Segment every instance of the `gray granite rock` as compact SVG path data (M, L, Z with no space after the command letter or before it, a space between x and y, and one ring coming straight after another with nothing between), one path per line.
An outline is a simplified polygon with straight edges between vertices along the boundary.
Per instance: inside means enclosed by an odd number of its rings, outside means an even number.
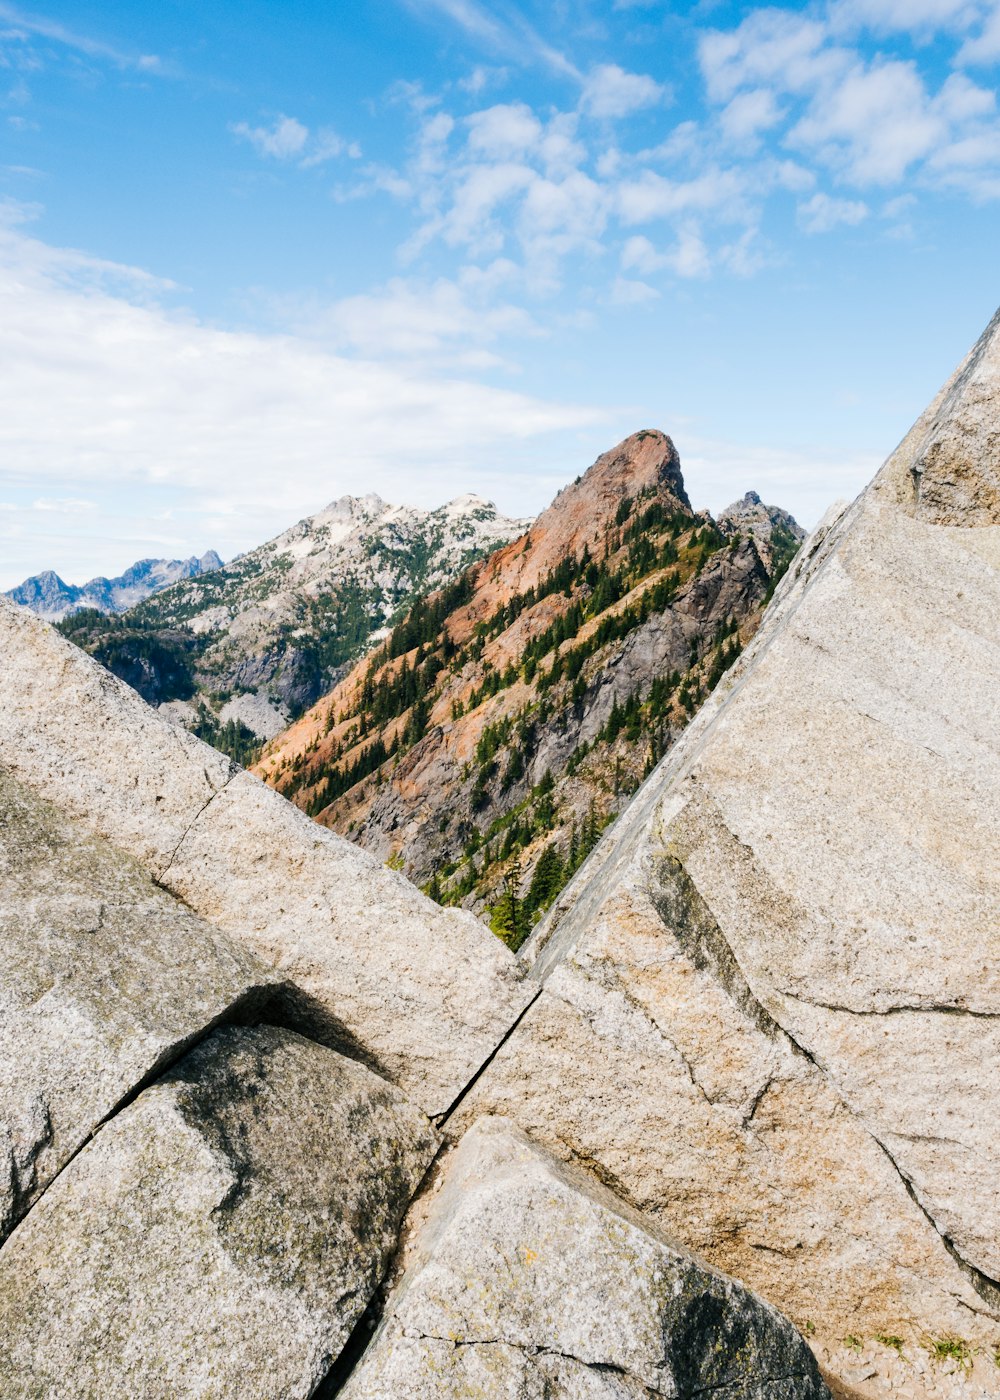
M139 863L83 830L0 770L0 1236L0 1240L97 1126L137 1087L222 1017L249 1016L279 979L249 953L156 886Z
M735 1282L709 1269L598 1185L549 1156L502 1119L482 1119L466 1135L446 1165L444 1182L411 1246L406 1269L366 1355L342 1393L342 1400L428 1400L474 1396L487 1400L614 1400L655 1396L690 1397L708 1392L726 1400L820 1400L828 1395L811 1352L790 1322Z
M518 961L470 912L441 909L397 873L340 837L318 826L270 788L147 706L135 692L33 615L0 598L0 761L29 787L139 859L156 879L201 915L283 970L299 987L292 1013L309 1031L357 1054L397 1083L432 1115L445 1112L531 998Z
M158 1400L191 1397L207 1400L296 1400L312 1394L368 1302L392 1253L403 1212L435 1151L436 1138L426 1119L393 1088L362 1067L285 1030L220 1028L110 1121L60 1175L0 1250L0 1393L8 1400Z
M455 1127L483 1112L508 1113L553 1150L584 1162L691 1245L771 1299L833 1349L844 1336L952 1337L991 1356L1000 1342L1000 1142L995 1131L1000 1054L1000 524L994 512L995 434L1000 407L999 320L854 506L827 521L793 565L756 639L576 878L525 952L545 990L463 1103Z

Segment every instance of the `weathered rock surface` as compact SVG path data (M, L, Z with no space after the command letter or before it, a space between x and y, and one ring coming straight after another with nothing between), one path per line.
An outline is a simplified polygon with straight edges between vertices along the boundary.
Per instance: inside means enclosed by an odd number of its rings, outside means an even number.
M134 692L32 614L4 603L0 607L0 762L36 792L140 860L159 883L254 952L276 960L301 989L299 1010L317 1033L360 1054L405 1089L432 1115L444 1112L506 1032L530 997L516 960L470 913L442 911L403 878L331 832L325 831L232 762L151 710Z
M994 320L909 438L895 463L894 475L904 502L915 494L916 517L935 524L979 527L1000 525L1000 403L996 387L1000 374L1000 310Z
M377 1285L395 1243L400 1218L436 1147L426 1119L389 1086L363 1068L285 1030L220 1029L109 1123L66 1169L0 1251L0 1392L10 1400L99 1396L103 1400L162 1400L165 1396L221 1400L306 1399L323 1377Z
M483 1112L506 1113L562 1155L581 1161L682 1239L830 1340L851 1336L952 1337L992 1354L1000 1338L1000 1148L994 1128L1000 1061L1000 523L990 523L991 446L1000 400L999 321L858 502L812 539L747 652L570 886L526 951L544 991L460 1107L456 1128ZM965 468L945 471L935 444L966 445Z
M482 1119L467 1134L447 1164L444 1182L411 1248L406 1270L364 1359L342 1392L343 1400L419 1400L473 1395L488 1400L644 1400L650 1396L691 1397L708 1392L741 1400L820 1400L828 1394L808 1346L783 1317L730 1279L711 1271L584 1175L555 1161L502 1119Z
M0 1172L0 1240L97 1126L139 1085L222 1017L248 1016L279 980L250 954L157 887L138 862L83 832L0 770Z

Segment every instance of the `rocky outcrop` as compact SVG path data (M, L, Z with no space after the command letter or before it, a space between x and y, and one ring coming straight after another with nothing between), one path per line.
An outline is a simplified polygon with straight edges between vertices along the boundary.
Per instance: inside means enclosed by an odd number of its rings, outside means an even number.
M994 461L974 454L990 442L1000 397L1000 320L854 507L825 523L795 564L754 642L579 875L525 950L544 991L463 1104L458 1123L485 1112L510 1113L534 1136L593 1169L694 1246L827 1337L889 1335L915 1347L928 1337L958 1337L990 1354L1000 1338L999 1163L988 1102L1000 1070L1000 986L994 934L1000 923L1000 756L997 697L1000 680L1000 526L985 513ZM924 485L940 444L966 444L967 470L950 469L946 519L940 487Z
M82 586L67 584L51 569L31 577L4 595L13 601L28 608L47 620L55 621L81 610L90 609L107 614L117 614L135 606L151 595L169 587L182 579L189 579L222 568L222 559L211 549L200 558L193 556L186 560L161 560L145 559L133 564L123 575L110 579L99 575Z
M531 997L514 957L472 915L456 910L445 914L398 874L315 823L228 759L150 710L136 693L30 613L5 603L0 608L0 763L37 792L142 862L157 882L250 951L272 962L295 987L295 1015L326 1042L350 1050L404 1088L430 1115L443 1114Z
M253 1015L276 989L279 978L247 952L154 885L144 867L73 824L0 771L0 938L4 950L0 966L0 1241L80 1147L128 1096L219 1020Z
M805 537L805 533L792 516L781 508L765 504L756 491L748 491L741 499L724 509L718 516L719 527L729 536L738 534L752 537L771 574L780 577Z
M0 985L29 1078L27 1097L6 1086L29 1146L17 1162L31 1204L0 1250L0 1390L16 1397L197 1395L298 1397L346 1384L353 1395L536 1397L822 1397L822 1384L778 1306L808 1339L837 1400L942 1395L979 1400L1000 1395L1000 1210L996 1134L1000 800L1000 525L991 514L992 459L976 466L1000 405L1000 320L861 498L825 521L793 563L756 637L565 890L517 962L468 915L446 911L144 706L138 697L28 612L0 606L0 762L33 796L5 787L15 928L13 972ZM94 1024L119 1025L133 963L99 977L102 945L88 890L122 890L122 938L145 889L132 858L190 914L150 894L152 941L131 950L155 986L193 938L211 964L224 935L272 963L289 990L239 1024L210 983L198 1043L164 1067L189 1042L168 992L162 1025L138 995L134 1023L152 1027L148 1058L124 1038L130 1086L77 1148L68 1145L100 1107L70 1116L75 1062L58 1039L49 1073L45 1006L63 1027L75 977L61 974L73 946ZM58 1103L65 1155L50 1165L30 1083L53 1084L58 1073L71 1080ZM404 1209L435 1147L435 1131L447 1140L428 1188L409 1208L398 1277L382 1284ZM89 834L76 864L44 835L47 821ZM53 988L20 970L34 938ZM37 1063L19 1042L17 1025L42 1042ZM87 1103L94 1063L77 1048Z
M341 1395L344 1400L431 1400L470 1395L517 1400L639 1400L654 1396L691 1397L710 1392L721 1400L819 1400L829 1396L809 1348L785 1319L733 1281L711 1271L586 1176L557 1162L502 1120L486 1118L468 1132L446 1165L444 1180L411 1247L409 1260L378 1333Z
M623 808L654 760L666 750L755 629L764 603L803 535L788 513L762 505L753 493L723 526L690 506L675 445L662 432L635 433L603 456L560 494L523 537L471 568L449 588L415 606L371 657L361 661L327 697L267 748L256 771L310 814L381 857L402 860L409 876L440 900L488 915L495 930L515 948L606 824Z
M893 468L893 484L903 504L912 506L917 517L930 523L966 527L986 527L1000 524L1000 411L996 389L1000 363L1000 311L903 447Z
M115 1117L63 1172L0 1252L0 1391L11 1400L51 1396L101 1396L103 1400L160 1400L164 1397L211 1397L215 1400L306 1400L330 1368L383 1274L405 1207L435 1151L434 1136L425 1118L367 1070L287 1031L261 1027L219 1030Z

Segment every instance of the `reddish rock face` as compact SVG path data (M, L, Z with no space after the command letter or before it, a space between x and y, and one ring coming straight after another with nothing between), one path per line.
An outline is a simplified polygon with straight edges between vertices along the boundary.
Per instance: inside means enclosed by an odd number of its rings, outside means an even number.
M474 566L455 584L413 611L378 652L358 664L337 688L267 749L257 772L310 814L386 859L402 860L408 873L438 898L494 913L494 928L515 945L674 737L754 629L775 573L802 536L792 517L758 502L731 507L717 522L691 508L674 443L661 432L642 431L603 455L559 495L524 535ZM507 915L495 912L506 893Z

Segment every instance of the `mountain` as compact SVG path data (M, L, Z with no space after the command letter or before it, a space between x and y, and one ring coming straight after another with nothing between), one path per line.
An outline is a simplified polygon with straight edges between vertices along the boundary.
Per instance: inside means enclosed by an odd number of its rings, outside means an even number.
M476 558L523 531L525 522L504 518L491 503L467 494L431 511L389 505L374 493L361 497L346 496L208 576L185 579L109 623L92 615L75 616L64 627L64 632L137 689L149 703L169 705L173 717L243 761L330 688L347 667L416 595L445 583Z
M469 911L438 906L383 862L321 825L174 723L26 609L0 598L0 1394L7 1400L213 1396L215 1400L456 1400L461 1396L612 1400L710 1396L721 1400L996 1400L1000 1395L1000 862L1000 316L854 506L831 511L790 565L758 632L516 956ZM661 503L684 502L661 445ZM690 549L691 518L679 534L649 528L654 545Z
M49 621L56 621L86 608L104 614L121 614L153 594L168 588L180 580L206 574L222 567L222 559L211 549L200 558L192 557L186 560L141 559L118 577L111 579L99 576L80 586L65 583L54 571L48 570L27 579L19 586L4 595Z
M474 565L440 593L418 602L373 655L361 661L327 696L264 750L257 772L319 821L403 869L439 901L488 913L494 929L515 946L675 738L753 633L765 602L804 535L791 517L750 494L715 519L691 508L674 443L661 432L642 431L618 445L563 491L524 535Z

